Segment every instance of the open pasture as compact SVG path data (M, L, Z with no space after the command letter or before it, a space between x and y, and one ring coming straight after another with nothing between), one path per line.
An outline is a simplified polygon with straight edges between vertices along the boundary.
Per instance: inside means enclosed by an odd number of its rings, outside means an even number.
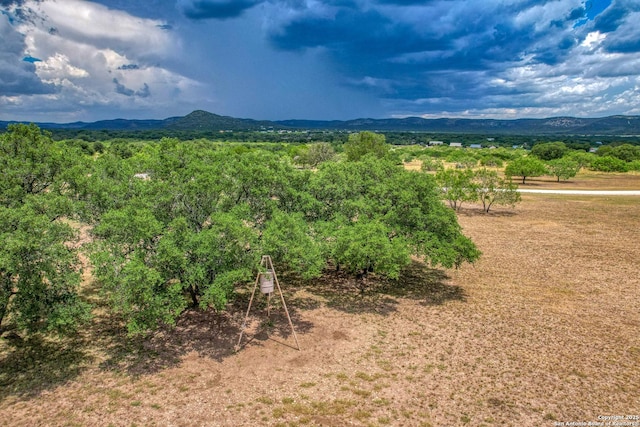
M233 353L249 298L245 289L232 310L225 314L186 312L174 330L164 330L145 340L128 340L116 318L108 317L98 304L91 328L71 340L32 339L29 343L7 337L0 342L0 425L13 426L205 426L301 426L305 425L420 426L551 426L558 422L594 422L607 415L640 415L640 280L640 198L526 194L515 209L498 208L488 216L472 206L465 206L458 216L464 230L484 253L479 261L456 270L432 270L415 261L397 283L371 280L363 296L353 282L337 273L328 273L322 280L306 283L282 273L280 278L302 350L298 352L283 311L276 307L267 323L263 298L253 311L248 340L239 352ZM578 178L557 188L640 189L640 177L632 175L609 176ZM534 179L526 185L555 188L555 182ZM85 297L95 299L94 290L88 284Z

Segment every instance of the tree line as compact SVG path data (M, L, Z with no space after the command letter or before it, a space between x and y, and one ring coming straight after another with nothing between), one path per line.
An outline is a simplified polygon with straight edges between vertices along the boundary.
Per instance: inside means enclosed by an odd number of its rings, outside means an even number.
M180 314L189 307L225 309L238 286L251 280L262 254L272 255L274 262L309 279L333 267L349 273L364 287L369 273L396 278L414 255L421 257L431 265L449 268L477 260L481 252L462 232L454 212L442 203L440 188L432 175L404 170L381 136L368 132L350 135L341 156L335 156L325 147L317 147L315 169L297 167L287 154L259 149L164 138L158 142L140 143L127 152L109 147L90 156L79 147L54 139L34 125L13 125L0 138L0 236L0 329L8 324L22 331L71 331L90 319L91 307L80 295L80 251L88 252L93 268L93 276L111 310L123 317L130 334L144 333L165 324L173 325ZM91 243L80 247L78 241L78 223L90 226Z

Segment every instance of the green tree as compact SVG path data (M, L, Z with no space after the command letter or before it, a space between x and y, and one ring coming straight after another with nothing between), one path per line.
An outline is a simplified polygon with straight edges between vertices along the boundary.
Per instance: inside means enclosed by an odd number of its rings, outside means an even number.
M308 148L306 155L308 164L313 167L315 167L319 164L323 162L331 160L335 157L335 151L331 145L325 142L321 142L319 143L311 144Z
M627 170L630 171L640 171L640 160L634 160L636 161L629 162L627 165Z
M29 202L18 208L0 207L0 239L3 243L0 247L0 328L8 317L19 329L30 332L43 331L70 332L89 318L90 306L78 297L78 288L80 280L76 250L69 247L67 243L75 239L75 234L70 226L58 220L52 222L48 216L43 214Z
M640 146L636 146L629 144L621 144L623 145L616 146L611 149L610 155L626 162L631 162L635 160L640 160Z
M468 202L476 200L475 186L473 181L474 173L472 169L444 169L437 172L435 176L437 182L441 189L444 199L448 202L450 207L456 211L461 209L463 202Z
M306 278L317 277L331 260L360 279L370 272L396 277L412 255L421 256L431 264L450 267L473 261L481 254L470 240L463 235L454 213L441 202L435 180L427 174L406 171L387 156L380 158L369 152L357 161L320 162L317 172L294 169L285 151L280 154L257 149L239 153L231 149L165 139L153 147L141 146L127 159L105 153L93 162L93 169L79 188L85 188L80 197L94 226L96 241L92 257L96 274L113 308L125 318L130 333L143 333L162 324L172 324L187 307L223 309L233 296L235 286L250 278L262 254L271 255L275 263L297 272Z
M7 206L19 206L23 204L26 197L30 195L43 194L51 190L52 186L59 183L56 179L64 168L64 148L55 144L52 140L50 133L42 132L36 125L10 124L7 133L0 135L0 170L2 170L2 180L0 180L0 204Z
M366 131L355 134L350 134L348 140L344 145L344 151L349 161L358 161L367 154L371 154L378 158L384 158L389 152L389 146L386 144L384 135Z
M86 198L89 211L96 212L94 233L98 238L92 258L96 273L114 309L126 319L130 334L143 333L164 324L173 324L182 311L189 307L224 309L228 301L233 297L235 285L250 278L260 256L266 251L274 257L274 262L286 265L307 277L318 276L324 265L323 254L302 213L307 205L317 203L303 189L311 171L296 171L285 158L260 150L251 150L240 155L232 149L213 150L165 138L154 151L143 148L127 159L113 158L97 163L96 178L109 183L109 188L94 182ZM145 170L146 178L136 178L134 171Z
M526 177L535 177L543 175L547 172L544 164L536 158L530 156L526 156L517 159L509 163L505 169L505 173L508 177L517 176L522 176L522 184L525 184Z
M602 145L597 148L595 155L601 157L611 156L614 147L610 145Z
M612 156L605 156L603 157L595 157L590 164L589 168L592 170L606 172L625 172L628 170L627 163L622 160Z
M575 177L581 168L578 162L569 158L560 158L549 161L547 164L548 172L556 177L558 182L562 179L565 180Z
M564 142L550 142L546 143L539 143L534 145L531 150L531 154L542 160L546 160L547 161L560 158L564 156L569 150Z
M496 171L490 170L484 168L475 172L473 178L474 183L473 187L476 199L482 203L484 212L488 213L493 205L497 205L512 206L521 201L521 196L518 190L518 186L509 178L501 178Z
M261 247L264 253L273 256L271 257L291 270L299 273L306 279L320 276L326 264L326 260L321 243L315 232L305 220L301 212L287 213L277 210L267 224L262 234L262 243Z
M19 328L28 332L45 331L70 332L89 318L90 306L77 295L80 278L77 251L71 244L76 240L76 234L64 217L73 214L73 207L66 195L68 186L62 177L68 165L77 155L74 149L52 142L50 134L41 132L36 125L10 125L7 133L0 135L0 168L4 177L0 182L0 284L0 328L8 319Z
M392 278L397 278L402 269L410 263L410 252L408 243L401 237L395 237L392 228L380 221L359 220L337 230L335 243L331 254L338 265L344 265L347 271L355 275L357 279L362 280L370 272L381 273ZM360 284L362 290L364 290L364 284Z
M326 163L311 177L310 190L317 203L308 213L315 220L319 233L324 239L327 250L344 269L358 275L363 275L370 271L392 276L402 269L407 259L404 254L422 256L429 264L450 267L457 266L465 262L473 262L480 254L471 241L462 234L454 213L441 203L439 190L434 178L428 174L407 171L390 160L382 160L367 155L361 162ZM366 239L378 242L370 248L362 248ZM383 253L392 249L395 254ZM368 236L364 240L358 236Z
M565 157L569 160L575 161L581 169L589 166L592 160L596 157L595 154L587 152L580 151L572 151L568 153Z
M261 176L257 175L253 187L243 182L238 186L236 181L246 170L239 167L229 170L229 164L234 164L236 157L228 151L221 153L210 150L201 150L175 140L164 139L156 151L140 151L130 158L124 159L113 158L104 164L98 164L97 179L102 176L113 185L105 187L93 182L86 200L98 221L93 231L98 239L92 258L96 273L114 309L125 317L130 334L142 333L164 323L170 325L187 306L224 308L236 282L250 276L255 254L248 250L257 239L250 203L259 203L250 192L258 189ZM146 178L135 178L136 165L146 167ZM257 216L261 218L266 214L262 210ZM139 157L143 152L150 157ZM110 204L104 200L116 200ZM256 211L264 206L255 206Z

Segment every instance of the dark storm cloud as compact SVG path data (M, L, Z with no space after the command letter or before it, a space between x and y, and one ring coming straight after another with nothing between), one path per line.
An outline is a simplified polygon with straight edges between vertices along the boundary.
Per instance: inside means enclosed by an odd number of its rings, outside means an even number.
M106 99L116 112L124 107L134 109L164 104L156 110L166 112L169 105L192 105L226 113L263 118L288 118L292 110L299 118L309 118L370 115L476 115L491 116L623 113L640 111L640 98L637 94L640 41L640 0L301 0L47 0L35 6L31 2L0 0L0 5L12 4L0 17L0 92L36 94L56 89L41 82L38 76L61 87L54 109L66 98L75 107L77 99L92 105L92 98L99 94L100 104ZM48 97L24 96L18 101L0 98L0 106L24 105L50 102ZM12 36L16 46L7 47L7 27L29 32L29 38ZM307 100L320 93L322 108ZM41 20L29 14L29 7L43 12ZM95 13L73 15L75 8ZM75 55L74 45L89 47ZM190 89L188 101L178 94ZM101 20L84 18L98 14ZM137 17L154 18L148 22Z
M176 10L174 1L166 0L90 0L103 5L114 10L125 10L134 15L141 17L158 19L163 18L170 18L175 14ZM169 25L166 29L171 29L171 26Z
M0 96L5 96L28 95L53 93L57 91L55 85L43 83L35 73L35 66L31 63L20 60L16 58L6 58L5 55L0 55Z
M43 83L37 75L35 63L41 61L29 55L24 54L26 46L24 36L17 31L12 24L13 19L19 19L13 17L8 13L3 13L0 17L0 40L2 40L0 51L0 96L13 96L27 94L41 94L52 93L56 91L55 85ZM5 2L1 5L9 7L10 3L15 4L18 2Z
M134 96L142 98L146 98L151 96L150 88L146 82L140 90L136 91L127 87L118 81L117 77L112 80L116 87L115 92L128 97L132 97Z
M638 10L640 6L636 1L628 1L622 0L616 1L614 0L609 8L608 8L594 19L594 29L603 33L606 33L614 31L620 26L631 10Z
M414 12L423 16L410 22L374 9L365 11L355 8L353 4L348 7L341 7L332 14L315 13L312 9L272 31L271 41L280 49L291 50L319 47L327 49L342 69L353 78L368 76L390 82L394 90L389 90L389 84L383 86L387 96L401 96L421 97L429 93L443 94L453 85L457 88L469 86L467 81L451 82L456 77L448 76L448 85L432 73L442 70L484 70L492 68L496 62L508 62L520 60L525 46L530 46L535 39L534 32L530 26L516 28L506 16L461 15L450 18L462 20L448 28L441 28L438 19L447 18L447 4L439 2L432 8L421 8ZM420 21L424 23L422 28L415 23Z
M143 98L147 98L147 97L151 96L150 88L149 87L147 83L144 83L143 88L136 92L136 96Z
M380 4L384 4L401 6L424 5L426 4L435 2L435 1L413 0L377 0L376 4L377 3Z
M439 0L423 2L404 0L380 0L368 3L345 2L322 8L311 6L301 9L289 19L279 21L271 28L270 39L277 48L292 51L313 48L321 48L327 51L352 84L372 90L387 98L412 100L431 97L470 98L494 92L510 95L520 92L511 87L496 88L490 82L506 69L524 61L533 64L555 65L561 63L581 41L574 28L574 24L586 16L586 9L566 1L566 9L548 13L549 9L540 1L526 1L506 6L498 1L470 2ZM633 49L633 43L619 44ZM550 7L558 7L558 2L553 2Z
M279 29L282 33L273 35L272 40L276 46L283 49L294 50L305 48L322 46L338 52L343 51L362 57L366 56L379 58L393 56L400 52L410 52L422 50L440 50L450 48L449 41L439 38L423 37L416 35L414 31L402 22L395 22L390 18L374 10L362 11L352 8L342 8L333 16L310 16L304 19L293 21Z
M127 87L119 82L117 78L114 78L113 81L116 87L115 91L120 94L122 95L129 96L134 96L135 92L135 91Z
M11 7L12 6L21 6L24 4L24 0L0 0L0 7L7 8Z
M585 8L581 7L572 10L567 18L567 20L571 21L575 21L586 16L586 12Z
M262 2L261 0L179 0L177 3L178 8L190 19L221 19L232 18L240 16L245 10L249 9Z
M607 33L607 37L603 45L608 52L623 53L629 53L640 52L640 26L638 26L637 20L640 15L640 2L623 0L612 3L611 7L596 18L595 23L595 29L603 33Z

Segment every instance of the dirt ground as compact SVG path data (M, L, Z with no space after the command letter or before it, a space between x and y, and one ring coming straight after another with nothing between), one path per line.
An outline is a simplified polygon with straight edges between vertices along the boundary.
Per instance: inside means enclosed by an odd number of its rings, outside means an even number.
M34 339L26 343L16 338L0 340L0 425L15 426L381 426L553 426L561 423L602 421L599 417L640 415L640 245L640 197L566 196L527 194L515 209L499 208L487 216L476 206L464 206L458 221L484 253L478 263L455 270L430 269L416 260L398 282L370 279L370 289L362 296L350 279L333 273L309 284L281 273L280 280L300 346L299 351L281 305L274 301L270 320L262 295L251 310L250 323L240 351L234 352L248 300L249 286L229 313L188 312L173 330L164 330L147 339L127 340L117 320L106 316L98 305L94 324L79 336L66 340ZM633 175L579 177L561 188L640 189L640 176ZM530 185L552 186L553 182L541 180Z

